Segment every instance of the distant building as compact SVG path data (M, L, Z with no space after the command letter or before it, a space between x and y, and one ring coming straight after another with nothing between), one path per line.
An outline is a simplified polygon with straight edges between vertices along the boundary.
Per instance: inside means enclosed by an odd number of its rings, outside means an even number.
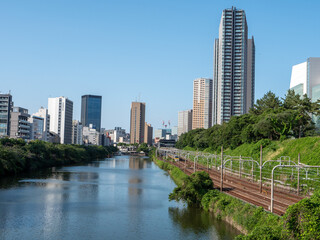
M248 40L248 29L245 12L244 10L233 8L223 10L220 23L219 32L219 38L215 40L214 53L214 93L213 116L213 124L221 124L230 120L231 116L238 116L247 113L254 103L255 73L255 49L254 38ZM198 128L193 126L193 129Z
M195 80L194 79L193 96L193 108L192 125L192 129L203 128L208 129L206 128L210 128L212 125L212 101L213 85L213 81L212 79L204 78L199 78Z
M49 98L48 101L48 112L50 116L50 131L55 133L59 135L61 144L71 144L72 142L72 130L73 108L73 102L67 98L65 97L58 97L54 98Z
M150 123L149 125L146 121L145 126L144 135L145 133L144 139L144 143L146 143L150 146L152 145L153 133L153 127L151 125Z
M94 129L92 124L89 124L89 127L84 126L83 129L83 141L85 145L101 145L100 132L98 132L95 128Z
M44 120L43 118L38 116L33 115L27 120L32 124L31 133L31 138L29 139L36 140L40 140L44 141L45 137L47 139L45 134L44 133Z
M172 129L172 135L177 135L178 133L178 126L173 126Z
M290 85L290 89L296 91L294 92L302 97L305 93L310 98L312 102L316 102L320 97L320 57L316 58L312 57L307 59L307 61L293 66L292 71ZM320 127L319 117L313 116L313 120L318 128Z
M120 127L115 127L113 134L114 134L114 139L112 140L116 143L118 143L119 142L121 137L124 138L126 138L127 135L125 129L123 129Z
M129 141L129 137L125 130L120 127L115 127L114 129L106 130L104 130L104 133L108 135L110 138L112 142L116 143L120 142L124 142Z
M11 135L10 134L10 112L13 105L12 98L13 97L9 94L0 94L0 137L7 136Z
M155 132L155 136L153 137L161 139L166 139L167 134L168 135L171 135L172 131L172 129L156 129Z
M90 95L84 95L82 96L81 109L81 122L83 126L88 127L91 123L93 126L93 128L100 132L101 128L101 116L102 100L102 96Z
M144 142L144 138L145 120L145 103L139 102L132 102L131 107L130 129L130 143L132 144L137 143L139 144Z
M192 110L180 111L178 114L178 137L182 134L190 131L191 129L192 131L192 118L193 110L191 109Z
M81 123L77 120L73 120L72 125L72 144L82 145L83 143L83 139L82 141L83 136L82 131L83 131L83 127Z
M42 140L45 141L50 141L48 140L49 138L50 122L50 115L48 113L48 109L41 107L38 112L33 114L32 116L35 116L43 118L44 121L43 126L43 136Z
M48 135L48 142L52 143L56 143L56 144L60 143L60 139L59 135L53 132L50 132L49 130Z
M30 116L27 109L19 107L13 107L12 110L10 120L10 138L21 138L26 140L30 140L31 138L32 133L32 129L31 123L27 120Z
M290 89L295 91L295 93L301 95L299 96L303 96L305 93L314 102L320 99L320 58L308 58L307 61L293 66L292 69L291 79L290 84Z

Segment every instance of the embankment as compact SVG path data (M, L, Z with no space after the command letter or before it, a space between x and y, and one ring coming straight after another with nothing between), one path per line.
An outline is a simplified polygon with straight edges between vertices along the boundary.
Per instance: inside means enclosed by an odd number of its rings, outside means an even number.
M215 190L208 190L202 197L200 207L205 210L210 211L218 218L228 222L241 231L244 235L239 235L236 239L320 239L320 193L318 190L311 198L307 198L289 207L285 215L280 217L264 211L263 208L250 205L230 196L220 192L214 189ZM167 171L176 183L179 188L184 187L187 176L183 171L167 162L162 161L153 157L154 162L161 168ZM201 191L201 189L190 189L190 191Z

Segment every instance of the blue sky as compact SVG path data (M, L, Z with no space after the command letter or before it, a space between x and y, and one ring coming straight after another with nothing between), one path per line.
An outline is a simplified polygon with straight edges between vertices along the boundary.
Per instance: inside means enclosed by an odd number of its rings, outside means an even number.
M0 1L0 92L11 91L15 105L28 108L31 114L41 106L47 107L47 97L66 96L74 102L74 119L80 119L80 95L89 94L103 95L102 127L109 128L120 126L129 130L131 101L139 99L147 104L146 120L156 128L161 127L163 121L171 120L172 125L177 125L178 111L192 108L192 82L197 77L213 77L213 50L214 38L218 38L218 29L222 10L233 6L246 10L249 34L254 36L256 45L256 99L261 97L270 90L283 97L289 86L292 65L303 62L309 57L320 57L320 1L314 0L303 1L271 0L234 1L228 0L122 0L108 1L68 0L42 1L29 0L11 1Z

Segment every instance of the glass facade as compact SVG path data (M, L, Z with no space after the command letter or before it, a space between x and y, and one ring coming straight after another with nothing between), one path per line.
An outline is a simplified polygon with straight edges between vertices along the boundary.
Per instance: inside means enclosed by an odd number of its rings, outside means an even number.
M0 94L0 137L3 136L8 136L10 133L10 111L12 104L12 96L9 94Z
M90 124L92 124L94 129L98 131L100 131L101 127L101 116L102 98L101 96L89 95L84 95L83 97L82 95L81 115L81 121L83 126L89 127Z
M293 90L294 90L295 94L299 94L302 98L303 94L303 83L299 84L296 86L290 89Z

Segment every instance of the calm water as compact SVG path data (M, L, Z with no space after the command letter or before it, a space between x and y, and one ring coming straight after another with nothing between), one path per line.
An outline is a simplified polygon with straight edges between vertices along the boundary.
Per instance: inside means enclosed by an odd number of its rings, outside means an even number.
M140 239L193 239L233 239L237 233L231 226L216 220L207 213L194 209L189 209L179 203L168 201L168 195L173 189L175 185L168 175L147 158L120 156L115 158L84 165L50 169L34 175L25 176L21 179L8 178L0 180L0 239Z

